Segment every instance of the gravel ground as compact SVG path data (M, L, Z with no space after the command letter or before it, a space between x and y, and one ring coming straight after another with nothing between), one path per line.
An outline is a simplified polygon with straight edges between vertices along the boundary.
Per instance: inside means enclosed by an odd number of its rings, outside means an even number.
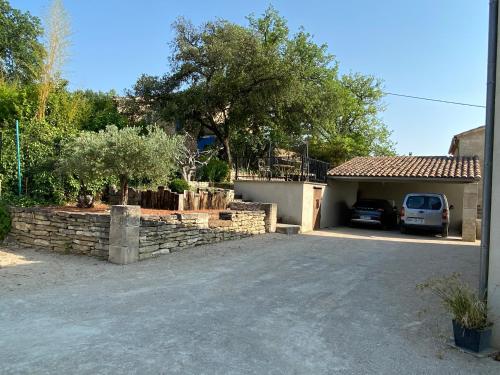
M451 324L433 297L415 291L415 285L429 277L459 272L472 283L476 283L479 251L477 246L456 241L367 230L339 229L294 236L271 234L195 248L126 266L118 266L83 256L62 255L28 249L0 248L0 374L13 374L333 374L500 374L500 363L488 358L478 359L446 346Z

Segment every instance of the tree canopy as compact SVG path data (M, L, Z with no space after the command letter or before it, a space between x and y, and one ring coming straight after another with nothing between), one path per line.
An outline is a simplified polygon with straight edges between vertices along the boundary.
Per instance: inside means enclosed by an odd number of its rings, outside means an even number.
M142 135L140 127L127 127L119 130L116 126L109 126L104 130L97 132L82 132L76 137L64 143L62 148L59 166L60 171L75 177L80 181L83 189L91 192L91 187L99 187L107 179L119 180L122 204L127 204L128 196L128 184L131 179L146 179L150 182L165 184L177 168L175 156L183 146L183 137L167 135L162 129L155 127L149 127L146 133Z
M355 74L339 77L337 60L327 52L327 46L315 44L311 35L302 30L291 36L284 19L271 6L261 17L249 16L247 27L219 19L197 27L181 17L173 25L176 36L173 40L170 72L161 77L142 75L129 95L142 103L141 108L154 109L166 121L177 121L193 132L209 132L214 134L223 148L225 159L230 162L234 153L251 157L262 155L270 143L285 148L301 148L305 139L310 139L315 155L334 162L356 154L392 153L393 146L389 139L390 132L377 116L381 109L380 100L382 96L379 82L371 77Z
M11 82L14 81L25 83L33 82L39 75L45 53L44 48L39 39L43 34L43 30L39 19L33 16L28 12L23 12L17 9L13 9L6 0L0 0L0 79Z

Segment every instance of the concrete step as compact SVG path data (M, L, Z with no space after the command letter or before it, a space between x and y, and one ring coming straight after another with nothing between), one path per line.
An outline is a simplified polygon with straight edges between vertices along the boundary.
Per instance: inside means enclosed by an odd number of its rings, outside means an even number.
M300 225L286 224L281 223L277 223L276 226L276 232L279 233L291 235L300 233Z

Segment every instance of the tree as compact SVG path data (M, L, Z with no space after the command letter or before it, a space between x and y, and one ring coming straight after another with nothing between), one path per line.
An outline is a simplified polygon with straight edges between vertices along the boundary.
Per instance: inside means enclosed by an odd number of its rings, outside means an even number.
M260 131L262 124L255 122L260 116L271 121L272 104L283 89L287 73L284 61L280 57L281 52L273 38L258 37L254 30L224 21L209 22L200 28L196 28L186 20L180 18L174 25L176 35L172 60L172 73L163 77L141 76L131 96L141 98L147 106L156 106L159 112L173 120L180 120L191 132L201 127L215 134L223 148L226 160L231 161L232 157L230 140L237 132ZM276 38L285 33L281 30L275 32ZM272 27L283 28L279 20ZM276 17L273 13L268 17ZM267 34L273 34L274 29Z
M183 179L188 182L192 180L199 168L201 168L209 163L211 159L215 156L219 149L214 148L203 150L199 150L196 139L190 133L184 133L184 142L179 153L177 154L176 159L180 167Z
M392 146L387 143L389 133L380 120L374 122L377 112L382 109L379 105L380 95L372 96L373 101L367 104L356 98L360 92L357 84L371 78L359 75L350 84L347 78L338 78L338 63L327 51L327 46L315 44L310 34L302 30L291 36L284 19L270 6L261 17L248 16L248 26L241 26L222 20L207 23L198 28L181 18L174 25L175 35L170 72L162 77L141 76L130 95L141 108L156 109L156 113L171 121L179 121L194 135L204 130L214 134L223 148L223 156L230 164L235 149L249 157L261 157L272 144L283 148L296 149L304 146L304 141L316 136L314 144L321 148L328 145L325 139L336 142L321 129L330 129L332 124L348 122L346 118L355 119L356 126L363 124L367 129L352 135L351 139L357 143L359 134L370 134L377 139L380 153ZM359 152L370 154L371 150L361 147ZM357 129L347 123L346 128ZM323 134L324 139L317 134Z
M65 10L61 0L53 0L47 20L47 29L46 52L41 71L41 81L39 87L39 101L37 114L37 118L42 121L45 117L47 101L50 93L55 87L59 86L61 79L61 70L67 58L69 43L70 28L68 16Z
M10 82L30 83L35 81L39 76L41 66L44 55L44 49L39 40L43 32L40 21L37 17L32 16L29 12L23 12L12 8L7 0L0 0L0 80L4 80Z
M335 105L327 106L332 110L329 114L329 121L325 121L318 124L311 129L311 156L328 161L333 165L337 165L353 157L370 155L377 156L395 154L394 144L390 139L391 133L378 117L378 113L383 109L380 102L382 96L381 83L375 78L358 74L343 75L335 89L338 93L332 97L336 98Z
M165 183L176 169L175 155L180 151L183 141L182 137L168 135L161 129L157 127L149 127L146 134L141 134L141 129L136 127L130 127L119 129L115 126L108 126L105 130L98 132L83 132L73 140L64 145L60 165L60 170L65 173L75 175L86 186L92 183L97 183L104 176L118 180L120 187L120 198L121 204L127 204L128 198L128 187L130 179L148 179L151 183L160 182Z

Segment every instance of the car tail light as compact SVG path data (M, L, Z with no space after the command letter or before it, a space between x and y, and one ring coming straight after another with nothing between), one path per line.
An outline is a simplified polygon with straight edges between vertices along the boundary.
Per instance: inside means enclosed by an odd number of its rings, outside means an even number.
M401 207L400 212L400 217L404 217L405 215L405 211L404 207Z
M442 215L442 219L444 220L448 220L448 211L447 209L443 209Z

